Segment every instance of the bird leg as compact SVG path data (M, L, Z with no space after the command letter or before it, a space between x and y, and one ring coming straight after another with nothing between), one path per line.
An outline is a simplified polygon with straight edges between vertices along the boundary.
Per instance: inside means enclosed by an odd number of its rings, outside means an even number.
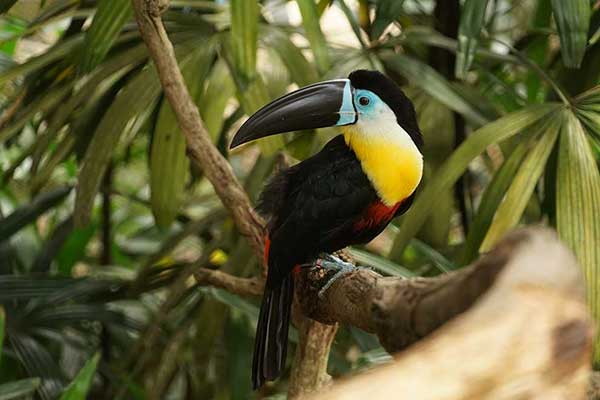
M319 298L323 298L326 291L331 287L334 282L343 276L354 271L358 269L365 269L364 267L356 266L354 264L344 261L340 258L334 255L328 254L322 254L320 258L315 262L315 266L318 266L327 270L332 270L336 271L335 273L319 291L318 294Z

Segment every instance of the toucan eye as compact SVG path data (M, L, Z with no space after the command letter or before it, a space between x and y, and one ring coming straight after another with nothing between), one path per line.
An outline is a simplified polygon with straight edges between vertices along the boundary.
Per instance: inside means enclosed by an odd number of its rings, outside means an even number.
M359 98L359 101L360 105L365 106L369 105L370 101L369 97L363 96Z

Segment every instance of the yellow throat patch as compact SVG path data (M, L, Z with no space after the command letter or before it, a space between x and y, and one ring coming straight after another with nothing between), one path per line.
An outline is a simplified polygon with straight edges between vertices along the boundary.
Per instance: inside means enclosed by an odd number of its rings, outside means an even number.
M423 166L422 155L410 137L397 125L398 129L393 128L391 132L372 132L366 133L354 124L341 127L346 143L355 153L361 164L363 170L386 205L391 206L409 197L415 190L421 180Z

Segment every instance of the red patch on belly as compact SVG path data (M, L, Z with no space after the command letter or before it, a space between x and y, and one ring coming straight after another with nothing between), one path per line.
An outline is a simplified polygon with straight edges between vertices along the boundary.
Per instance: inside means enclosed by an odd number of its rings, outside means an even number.
M395 213L402 203L401 201L392 206L388 206L382 202L378 200L369 205L360 219L355 222L354 227L355 231L360 231L373 228L382 224L387 224L393 217Z

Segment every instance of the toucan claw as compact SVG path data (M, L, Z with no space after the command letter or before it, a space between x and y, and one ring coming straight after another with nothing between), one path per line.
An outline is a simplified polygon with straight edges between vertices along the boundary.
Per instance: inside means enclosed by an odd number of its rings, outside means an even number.
M358 270L367 269L371 269L366 267L356 266L354 264L344 261L338 257L330 254L326 254L320 259L321 261L320 266L325 269L337 271L335 273L318 292L319 299L323 299L327 291L333 284L336 281L343 276Z

